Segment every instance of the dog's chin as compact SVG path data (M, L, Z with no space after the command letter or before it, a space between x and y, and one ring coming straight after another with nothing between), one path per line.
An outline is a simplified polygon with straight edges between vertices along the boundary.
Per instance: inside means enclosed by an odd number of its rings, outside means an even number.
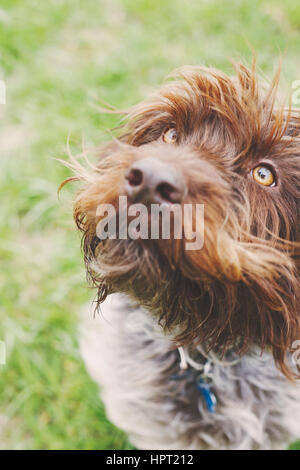
M125 292L142 300L141 297L152 296L155 289L158 289L160 283L169 278L168 284L170 283L173 270L166 257L163 264L160 257L158 244L151 240L112 239L108 239L98 243L94 250L94 255L89 263L88 267L90 274L110 286L114 292Z
M157 297L162 291L173 290L172 285L180 279L183 282L189 282L193 283L194 290L197 283L199 284L207 283L208 279L207 273L198 268L196 273L191 269L188 261L183 262L183 251L182 246L185 240L163 240L139 239L135 240L129 239L106 239L95 244L91 260L88 264L88 270L104 283L111 286L114 292L124 292L136 298L142 303L150 298ZM209 282L214 282L213 276Z

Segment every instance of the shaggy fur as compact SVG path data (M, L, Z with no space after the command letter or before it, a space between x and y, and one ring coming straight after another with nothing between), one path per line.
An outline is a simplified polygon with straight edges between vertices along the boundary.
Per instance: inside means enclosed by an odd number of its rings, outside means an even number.
M276 446L300 435L300 395L298 385L289 381L297 375L287 357L294 340L300 339L300 316L298 310L300 291L299 273L300 211L300 121L295 112L276 103L279 72L270 86L258 85L253 64L252 71L238 63L234 79L216 70L202 67L187 67L179 71L175 80L169 82L155 95L127 113L127 123L122 136L98 151L98 164L86 171L76 160L71 165L77 174L69 180L82 180L85 184L75 199L74 214L77 225L83 233L83 248L89 278L98 290L98 305L110 294L118 292L127 296L123 309L105 308L105 318L114 328L103 321L99 330L94 326L83 350L91 374L102 386L103 397L113 422L129 432L135 444L143 448L251 448ZM118 197L125 194L125 176L132 163L150 157L173 165L183 177L188 190L182 203L205 204L204 248L186 252L183 240L99 240L96 235L96 208L102 203L118 205ZM192 380L172 381L170 377L179 364L178 345L210 357L214 363L213 388L218 400L216 414L207 414ZM273 170L275 185L268 187L258 184L253 178L253 169L260 164ZM164 143L163 134L170 128L176 129L178 138L175 144ZM223 362L232 354L240 358L235 365L227 366Z
M178 351L174 349L171 340L161 333L160 329L148 312L140 308L135 309L130 306L127 298L115 293L101 306L102 316L93 317L91 309L85 312L81 330L81 351L90 375L101 387L101 397L105 404L108 417L113 423L128 433L133 444L140 449L271 449L281 449L300 436L300 388L286 379L279 372L270 353L265 353L261 356L258 350L253 350L242 356L232 355L222 361L213 354L209 355L214 364L212 382L217 401L216 413L212 414L207 411L201 395L196 389L193 376L177 381L172 378L180 373Z

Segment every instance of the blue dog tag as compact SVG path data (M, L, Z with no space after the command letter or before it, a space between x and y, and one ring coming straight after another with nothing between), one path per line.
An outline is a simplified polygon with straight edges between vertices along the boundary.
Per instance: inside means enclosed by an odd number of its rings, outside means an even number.
M214 413L216 409L216 406L217 402L216 397L212 391L211 391L209 383L202 377L201 376L197 379L196 383L196 387L201 393L204 399L207 409L209 413Z

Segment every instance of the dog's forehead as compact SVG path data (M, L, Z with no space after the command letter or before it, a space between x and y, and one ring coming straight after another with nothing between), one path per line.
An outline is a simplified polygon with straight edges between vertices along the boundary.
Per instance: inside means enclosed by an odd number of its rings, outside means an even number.
M200 139L208 141L214 139L217 143L221 140L237 140L250 134L249 127L256 127L262 105L255 77L250 74L237 78L233 78L214 70L203 68L188 67L178 73L176 79L166 84L147 100L134 107L128 118L135 124L130 128L139 136L149 141L149 131L154 136L153 140L167 127L175 127L181 139L186 138L195 140Z
M188 145L210 153L217 161L233 163L235 168L246 169L250 165L263 160L273 161L280 171L285 171L288 166L299 167L299 159L295 160L291 146L291 142L299 132L299 118L290 115L282 107L276 108L277 83L267 86L264 82L260 83L253 71L239 65L236 76L229 76L217 70L203 67L186 67L179 71L173 81L168 82L147 100L134 107L129 117L128 143L138 146L160 140L166 129L175 128L178 136L176 145ZM299 143L296 143L294 154L299 154ZM289 150L285 151L289 141Z

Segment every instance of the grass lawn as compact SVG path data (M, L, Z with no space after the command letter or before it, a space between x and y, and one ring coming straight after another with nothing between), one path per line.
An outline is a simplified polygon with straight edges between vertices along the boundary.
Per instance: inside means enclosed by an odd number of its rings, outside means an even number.
M5 80L7 91L7 105L0 105L0 132L1 168L0 175L1 210L0 227L0 340L5 341L7 350L7 364L0 366L0 448L65 449L131 449L125 435L107 421L95 386L88 377L78 351L78 314L92 293L86 285L79 236L75 231L71 213L72 187L64 189L58 201L57 186L69 173L54 158L66 158L66 143L69 134L73 151L80 150L83 138L86 145L98 144L108 137L106 129L118 123L114 117L100 115L94 105L98 97L121 108L135 103L156 87L171 70L183 64L205 64L231 70L227 58L251 60L251 46L256 50L261 71L270 77L278 61L279 52L283 54L282 83L284 88L290 89L292 81L300 78L299 48L300 44L300 9L298 0L273 1L201 0L50 0L44 3L33 0L2 0L0 8L0 79Z

